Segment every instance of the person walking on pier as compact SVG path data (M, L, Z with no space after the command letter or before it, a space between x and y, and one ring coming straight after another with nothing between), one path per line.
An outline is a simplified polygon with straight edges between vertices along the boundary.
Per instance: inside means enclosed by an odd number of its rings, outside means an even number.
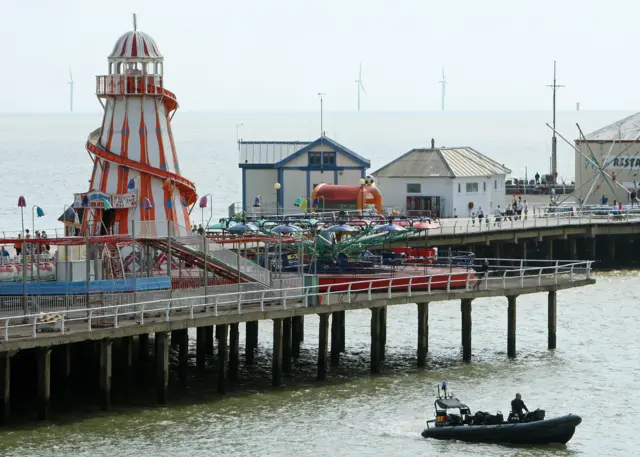
M525 415L523 411L523 410L529 413L529 411L521 398L521 395L518 393L516 393L516 397L511 403L511 407L512 413L513 413L517 414L521 421L524 419Z
M479 290L480 286L482 282L487 280L489 272L489 263L487 259L485 259L483 263L481 268L482 276L481 278L477 278L476 283L474 286L474 290Z
M524 218L525 220L527 219L528 209L528 205L526 200L524 200L523 205Z
M494 212L495 217L494 222L494 226L498 226L501 222L502 213L501 212L500 205L497 205L497 206Z

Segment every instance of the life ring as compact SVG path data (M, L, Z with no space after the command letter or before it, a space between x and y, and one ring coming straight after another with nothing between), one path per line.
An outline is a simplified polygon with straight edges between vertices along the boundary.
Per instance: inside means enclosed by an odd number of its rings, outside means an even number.
M469 202L468 204L468 208L471 209L473 209L474 205L474 203L473 202Z

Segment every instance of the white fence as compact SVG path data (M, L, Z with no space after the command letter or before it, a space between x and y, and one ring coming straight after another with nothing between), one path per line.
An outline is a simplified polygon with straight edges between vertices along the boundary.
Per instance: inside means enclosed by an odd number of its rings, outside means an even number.
M519 263L520 267L503 266L505 259L492 259L489 273L478 277L472 270L411 277L378 279L323 286L310 286L279 289L241 290L204 296L175 297L92 308L59 311L58 329L63 333L77 331L95 331L94 326L109 326L115 328L128 325L135 325L189 318L193 319L201 313L209 312L208 316L235 315L250 312L265 311L265 307L276 306L284 310L299 307L328 305L335 303L369 302L396 296L414 297L424 300L433 295L438 295L445 300L452 288L468 291L475 290L497 290L514 293L525 287L573 282L590 278L592 262L538 261L536 265L524 267L525 261L515 260L509 262ZM5 341L22 338L37 338L40 329L50 328L52 324L40 322L42 314L33 313L11 317L0 317L0 333Z

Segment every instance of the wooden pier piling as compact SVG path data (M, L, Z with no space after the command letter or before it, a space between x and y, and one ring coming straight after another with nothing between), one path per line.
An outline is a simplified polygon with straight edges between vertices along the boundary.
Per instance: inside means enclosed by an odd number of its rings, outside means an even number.
M99 353L99 400L100 408L105 411L109 409L111 405L111 391L112 369L112 365L113 343L111 339L106 339L98 341Z
M227 377L228 376L227 369L228 365L227 363L229 359L228 348L229 324L216 325L216 332L218 340L217 378L218 382L217 389L219 393L223 393L226 391Z
M386 351L387 329L387 307L385 306L380 309L380 360L382 361L386 359Z
M214 325L204 327L205 354L210 356L214 355ZM216 340L220 337L216 328L215 334Z
M172 340L173 342L174 336L178 345L178 379L181 388L187 388L188 370L189 339L188 329L181 329L176 331L175 336L172 334Z
M139 335L138 346L138 382L142 385L146 380L146 376L148 363L149 353L149 335L145 333Z
M124 384L127 390L129 390L132 388L134 380L134 371L133 354L134 346L133 337L132 336L128 337L121 338L121 363L124 376Z
M548 349L556 349L556 315L557 293L556 291L549 291L548 294Z
M37 349L36 348L37 377L37 402L38 418L41 420L46 420L49 418L50 408L51 362L51 347L42 347Z
M292 347L292 318L284 318L283 321L282 337L283 341L282 362L282 366L283 372L287 373L291 372L292 366L292 354L293 356Z
M197 371L201 373L205 371L206 345L207 327L197 327L196 332L196 365Z
M297 358L300 356L300 351L303 335L303 316L296 316L292 318L292 357Z
M273 349L272 372L272 385L277 387L281 385L282 381L282 357L283 349L282 322L282 318L273 318Z
M345 312L344 310L339 312L340 318L340 325L339 346L339 352L344 353L346 349L345 345L346 335L346 310Z
M245 325L246 340L245 347L245 362L249 364L253 363L255 356L255 352L258 346L259 326L259 321L247 321Z
M5 352L0 354L0 424L6 424L10 418L11 392L11 353Z
M470 361L471 359L472 328L472 319L471 315L472 305L472 299L462 299L461 302L462 326L461 332L463 353L463 361Z
M371 343L370 368L372 373L381 373L381 363L382 359L381 348L382 344L381 339L381 327L382 313L381 308L371 308Z
M229 325L229 358L228 375L228 379L232 381L237 381L239 372L239 341L240 337L239 332L239 323L234 323Z
M317 373L317 380L326 380L327 364L327 353L329 334L329 313L324 313L319 315L319 341L318 350Z
M507 355L512 358L516 357L516 300L517 296L512 295L507 297L508 301L508 309L507 342Z
M340 312L332 312L331 315L331 335L330 358L330 366L336 366L339 364L340 346Z
M417 303L418 311L418 332L417 355L417 367L426 367L426 358L428 350L428 337L429 333L428 320L429 316L428 311L429 302Z
M155 332L155 346L156 368L156 382L157 404L167 404L167 398L169 374L169 336L168 332Z

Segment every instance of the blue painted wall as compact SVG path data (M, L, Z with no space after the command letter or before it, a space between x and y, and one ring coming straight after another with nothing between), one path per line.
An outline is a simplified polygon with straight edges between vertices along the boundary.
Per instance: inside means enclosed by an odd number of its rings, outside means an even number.
M27 295L52 295L83 294L87 294L86 281L64 281L62 282L27 282ZM133 279L119 279L117 280L105 280L91 281L89 285L89 292L95 292L117 293L126 292L133 292L134 288ZM171 289L171 281L169 276L159 276L148 278L137 278L135 290L139 291ZM0 295L23 295L23 282L12 282L10 283L0 283Z

